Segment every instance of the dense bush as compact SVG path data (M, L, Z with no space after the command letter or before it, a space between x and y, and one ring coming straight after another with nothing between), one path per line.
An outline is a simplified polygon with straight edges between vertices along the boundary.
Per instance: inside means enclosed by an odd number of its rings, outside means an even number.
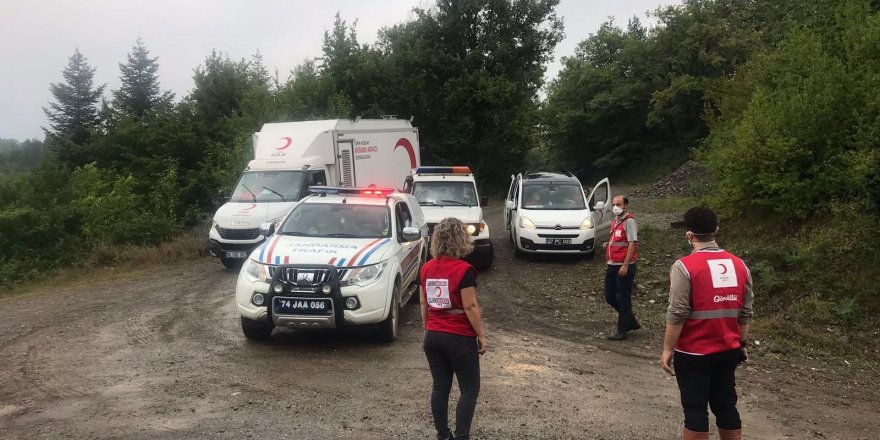
M755 275L769 304L783 305L792 318L806 325L855 324L866 318L875 323L880 298L875 285L880 276L880 200L878 186L880 143L880 103L876 92L880 87L880 15L865 2L849 1L832 8L827 18L792 30L776 49L756 57L740 68L736 76L723 88L733 92L719 96L720 117L713 122L711 133L698 155L712 170L717 181L707 200L740 226L738 238L755 261Z

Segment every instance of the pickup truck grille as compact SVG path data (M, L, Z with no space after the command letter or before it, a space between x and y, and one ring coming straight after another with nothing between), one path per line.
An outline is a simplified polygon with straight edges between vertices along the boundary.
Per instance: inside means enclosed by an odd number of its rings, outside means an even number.
M279 280L292 284L299 287L314 287L329 281L330 277L330 269L303 269L287 267L282 269L283 271L279 276ZM270 275L274 276L276 268L270 265Z
M217 226L216 228L221 238L231 240L251 240L256 239L260 236L260 232L259 228L251 229L236 229L224 228Z

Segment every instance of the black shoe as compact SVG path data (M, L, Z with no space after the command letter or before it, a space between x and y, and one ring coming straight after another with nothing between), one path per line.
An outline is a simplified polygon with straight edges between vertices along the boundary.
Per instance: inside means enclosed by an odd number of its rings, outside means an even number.
M618 340L623 340L627 339L627 334L626 332L622 332L618 330L618 331L612 334L607 336L606 339L611 340L617 341Z
M628 329L631 331L635 330L639 330L641 327L640 323L639 323L634 314L630 313L629 318L629 324Z
M627 332L631 325L629 318L630 315L625 315L619 314L617 322L617 331L613 334L607 336L607 340L622 340L627 339Z

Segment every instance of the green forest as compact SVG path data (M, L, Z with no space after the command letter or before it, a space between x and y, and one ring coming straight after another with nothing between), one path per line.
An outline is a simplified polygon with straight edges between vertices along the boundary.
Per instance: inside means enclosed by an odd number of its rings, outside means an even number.
M354 17L337 16L324 35L321 59L303 62L288 75L271 73L259 53L238 61L214 50L194 70L192 92L178 97L162 89L158 59L139 38L118 66L121 85L116 91L94 82L95 68L78 49L50 88L54 99L43 107L49 121L43 140L0 140L0 286L10 289L110 247L159 246L192 231L202 232L216 205L218 190L228 190L251 155L251 134L267 122L394 115L412 120L419 129L424 164L470 164L488 193L505 191L511 174L527 169L568 169L583 179L610 176L638 183L667 174L691 158L708 167L712 184L697 200L719 210L731 249L742 254L752 268L761 301L808 325L836 325L875 330L880 302L875 284L880 278L880 37L880 0L691 0L652 11L650 27L639 20L607 21L565 58L559 76L545 84L544 71L565 31L555 0L438 0L432 7L414 10L410 20L381 30L372 44L360 42Z

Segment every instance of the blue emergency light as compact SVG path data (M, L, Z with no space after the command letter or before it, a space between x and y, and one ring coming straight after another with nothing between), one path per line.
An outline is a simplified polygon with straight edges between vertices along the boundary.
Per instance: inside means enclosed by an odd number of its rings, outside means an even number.
M391 188L383 188L369 187L365 188L349 187L314 186L309 186L309 191L314 194L320 194L324 195L331 194L356 195L386 196L395 191Z
M415 171L418 174L471 174L470 166L424 166L420 167L417 167Z

